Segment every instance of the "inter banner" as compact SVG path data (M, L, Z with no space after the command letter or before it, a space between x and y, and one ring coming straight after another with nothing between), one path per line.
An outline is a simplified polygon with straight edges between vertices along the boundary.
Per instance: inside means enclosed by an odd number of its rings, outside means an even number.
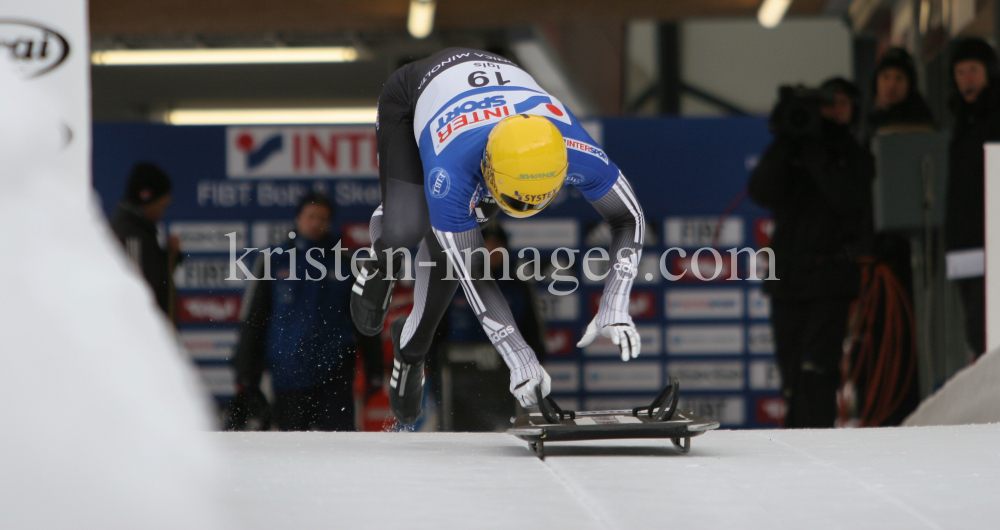
M82 201L91 195L90 165L91 139L88 12L86 0L32 0L28 2L4 2L0 8L0 54L3 67L7 68L33 92L42 96L38 101L43 101L56 111L64 128L63 147L55 158L49 161L58 174L67 176L66 185L78 190Z

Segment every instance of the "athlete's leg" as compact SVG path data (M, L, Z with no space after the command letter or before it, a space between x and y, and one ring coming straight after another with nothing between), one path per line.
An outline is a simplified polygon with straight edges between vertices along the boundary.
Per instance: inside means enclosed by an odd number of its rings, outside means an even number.
M423 188L424 175L418 146L413 133L413 103L411 99L412 90L407 85L408 66L403 66L392 75L381 92L378 104L379 113L376 135L379 163L380 186L382 195L381 216L378 237L373 238L373 246L380 264L385 265L387 249L411 248L418 245L430 228L428 210Z
M438 324L450 305L459 284L457 277L453 272L449 280L447 258L443 250L435 238L428 236L422 242L415 258L416 279L413 308L407 319L401 335L401 354L407 361L415 362L423 359L430 347Z
M352 319L360 332L369 336L377 335L383 327L395 279L400 277L401 255L398 251L415 247L430 229L429 216L423 189L423 173L419 150L413 135L412 107L406 73L409 68L405 66L392 75L380 94L376 130L382 203L372 216L370 225L373 259L360 267L361 273L356 280L351 300Z

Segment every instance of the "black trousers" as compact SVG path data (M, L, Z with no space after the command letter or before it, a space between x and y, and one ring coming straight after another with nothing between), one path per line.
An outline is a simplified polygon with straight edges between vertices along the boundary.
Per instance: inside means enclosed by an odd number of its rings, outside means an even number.
M355 431L355 413L352 386L339 384L304 391L290 392L276 392L273 410L273 417L279 431Z
M424 187L424 173L418 145L413 133L413 119L415 86L411 63L397 70L385 84L379 98L376 136L379 159L380 184L382 196L381 215L377 210L371 221L370 229L379 269L384 271L388 265L388 257L394 250L419 248L413 260L416 278L413 310L409 317L418 323L412 336L408 338L400 353L409 362L416 362L424 358L431 347L437 327L449 306L459 283L454 275L448 278L447 256L432 233ZM491 219L498 214L499 208L485 208L487 218ZM397 261L392 264L394 276L399 277L401 262ZM419 263L434 264L420 268Z
M401 67L389 78L379 97L376 133L382 206L381 226L378 234L373 233L373 245L380 268L386 267L386 249L415 248L430 231L429 213L424 192L424 174L420 152L413 133L413 116L416 103L413 99L414 87L409 86L408 74L413 63Z
M791 428L833 427L837 416L836 405L836 393L841 382L840 366L847 323L850 299L827 299L801 300L773 298L771 302L772 310L771 320L773 329L776 358L782 378L782 391L787 407L784 426Z
M983 277L972 279L958 280L957 283L964 310L966 339L968 344L977 358L985 352L985 282Z

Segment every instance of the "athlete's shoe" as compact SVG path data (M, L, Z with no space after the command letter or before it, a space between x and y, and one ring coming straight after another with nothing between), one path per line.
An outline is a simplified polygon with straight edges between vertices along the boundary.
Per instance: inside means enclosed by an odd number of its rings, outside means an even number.
M377 262L372 258L363 263L352 290L350 301L350 309L352 319L359 332L367 336L376 336L382 331L388 310L395 281L377 268Z
M424 360L417 363L409 363L403 360L400 351L400 339L407 316L400 316L393 321L390 328L390 334L393 346L393 369L389 385L390 408L393 414L399 422L405 425L410 425L417 421L422 412L422 407L424 383Z

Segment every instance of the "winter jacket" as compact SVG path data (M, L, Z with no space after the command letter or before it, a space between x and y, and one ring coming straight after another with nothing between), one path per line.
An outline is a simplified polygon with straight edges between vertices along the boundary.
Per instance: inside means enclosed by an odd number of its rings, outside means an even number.
M168 310L171 285L170 280L171 273L168 252L160 246L157 235L157 227L143 215L137 206L126 201L121 201L110 221L111 227L124 246L127 254L139 267L144 277L152 289L158 306L167 314ZM175 265L181 261L179 257L174 264Z
M261 253L254 264L253 276L258 280L249 280L243 303L240 325L240 336L233 362L236 372L238 385L245 389L258 388L263 370L270 370L274 392L291 392L311 390L330 385L340 385L350 390L354 377L356 346L362 338L355 330L349 311L350 280L338 281L335 276L334 240L330 238L314 243L301 237L281 244L282 253L270 253L270 280L265 278L267 256ZM382 372L380 341L377 337L363 343L367 369L380 376ZM325 276L316 282L306 277L319 278L322 271L307 260L307 251L313 247L325 249L325 258L316 250L308 256L328 269ZM289 251L297 248L293 272Z
M846 127L824 120L822 137L777 137L765 152L750 178L748 192L753 201L771 211L775 225L770 246L774 253L777 281L765 281L765 291L776 297L793 299L850 298L857 296L860 279L856 257L871 232L871 184L874 177L874 158L856 142Z
M956 118L949 148L949 170L945 227L946 246L948 250L984 247L984 160L983 143L1000 140L1000 90L991 81L974 103L968 103L957 94L950 105Z

